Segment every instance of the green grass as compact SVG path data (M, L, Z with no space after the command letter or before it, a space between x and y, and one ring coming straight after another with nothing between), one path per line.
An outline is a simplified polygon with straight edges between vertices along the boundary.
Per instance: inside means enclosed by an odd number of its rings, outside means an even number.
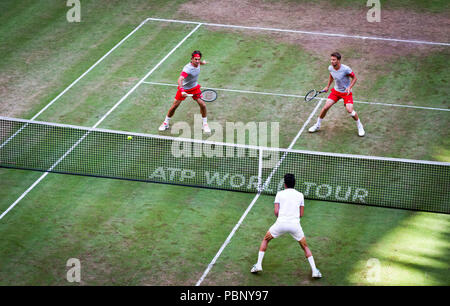
M32 204L13 211L1 225L1 231L4 235L2 250L2 266L0 278L2 284L35 285L67 284L65 277L65 261L72 257L79 258L83 265L83 283L89 285L165 285L191 285L200 277L206 262L211 259L227 234L234 225L236 218L254 195L241 193L232 193L155 184L139 183L51 174L40 191L31 194L22 205ZM27 225L24 229L16 221ZM17 232L17 225L24 230Z
M194 285L253 199L254 194L240 193L175 186L55 174L50 174L0 221L0 285L70 285L66 280L68 258L80 258L82 267L82 285ZM205 280L205 285L449 285L449 215L341 204L333 202L306 200L306 214L301 223L324 279L312 283L309 267L298 245L288 236L273 241L269 246L262 275L250 275L249 270L256 259L259 243L274 219L272 196L261 196ZM0 78L6 91L1 91L0 114L29 119L148 16L182 19L177 7L185 1L82 1L82 23L70 24L65 21L66 8L63 2L56 6L53 1L1 1L0 10L2 44L0 48ZM174 83L193 49L201 49L210 64L202 67L200 82L203 86L297 94L323 83L328 59L301 46L268 37L260 33L218 31L202 27L147 80ZM367 137L357 138L355 125L338 104L330 112L319 134L303 134L293 148L301 149L449 161L448 112L427 111L361 104L354 104L366 127ZM149 22L37 119L79 125L92 126L194 27ZM435 50L421 57L393 57L383 64L370 66L375 72L355 87L355 99L448 108L448 73L445 68L448 51ZM290 98L219 92L220 100L208 105L209 121L224 125L228 122L280 122L279 143L269 141L268 145L287 147L316 106ZM173 87L142 84L99 127L155 134L176 92ZM0 212L4 211L40 177L43 173L1 168L0 173ZM199 113L198 106L186 100L179 108L173 120L173 124L184 122L193 130L194 115ZM380 280L375 283L369 281L367 263L370 258L377 258L381 265ZM401 2L421 9L422 1ZM440 1L431 3L433 8L439 9L447 5Z
M432 0L428 1L418 0L398 0L394 1L384 0L379 0L381 9L412 9L420 12L424 11L434 13L441 13L449 10L449 5L448 1L442 0ZM370 9L366 5L368 1L352 0L322 0L318 1L312 0L285 0L286 2L297 3L317 3L334 7L346 7L353 8ZM265 2L278 2L280 1L274 0L265 0Z
M2 39L0 50L2 57L0 77L3 85L8 88L0 110L9 114L29 118L34 115L130 32L142 21L149 16L149 11L162 17L168 17L180 2L176 1L167 2L158 0L152 1L133 1L132 3L123 1L84 1L81 7L81 23L70 23L66 21L66 13L69 8L65 6L65 1L58 4L51 0L42 1L2 1L1 5L4 7L0 32Z
M45 184L36 190L4 219L0 227L2 234L2 262L0 276L1 284L34 285L65 285L66 261L73 257L81 260L83 285L194 285L252 199L254 195L182 187L50 174ZM319 282L311 282L309 267L298 244L288 235L270 243L264 263L264 272L260 275L251 275L248 271L256 259L258 246L268 227L274 222L272 197L262 196L206 279L204 285L440 285L448 284L448 229L450 220L448 215L414 212L313 201L307 201L306 214L301 222L318 266L326 276ZM371 258L377 258L381 264L381 275L378 283L371 283L367 278L368 269L365 264Z
M281 237L270 242L263 262L263 272L255 276L247 272L251 263L256 262L259 244L270 226L275 220L273 213L273 198L265 196L259 200L243 225L222 255L207 279L205 285L241 284L246 285L286 285L290 286L315 285L430 285L447 284L450 278L444 271L449 267L448 252L448 237L449 215L420 213L398 210L348 205L337 205L333 203L321 201L307 201L305 205L305 214L301 222L308 243L318 267L325 277L319 281L313 281L310 277L310 267L298 243L288 235ZM380 278L375 282L369 277L371 273L367 263L372 257L380 261Z

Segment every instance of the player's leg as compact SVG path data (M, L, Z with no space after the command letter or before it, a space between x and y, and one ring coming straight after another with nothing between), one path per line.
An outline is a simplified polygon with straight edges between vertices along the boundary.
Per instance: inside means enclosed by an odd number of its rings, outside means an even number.
M172 105L168 111L168 112L164 121L159 128L159 131L163 131L169 128L170 119L174 114L179 105L181 104L182 100L179 100L175 98Z
M309 248L306 242L306 238L305 237L301 237L303 238L298 241L301 247L304 251L305 255L307 258L312 256L312 253Z
M337 98L333 98L335 99L329 97L326 102L319 115L317 122L311 127L310 127L308 131L312 133L318 131L320 128L322 120L326 115L328 111L338 100Z
M211 131L208 125L207 120L207 113L206 104L201 98L197 98L193 97L196 102L198 103L202 117L202 128L205 133L211 133Z
M265 236L261 243L259 251L261 252L265 252L267 248L269 242L274 238L270 232L268 231Z
M344 102L346 104L344 104L347 111L350 115L356 122L356 123L358 130L358 135L362 137L363 136L365 135L365 132L362 124L358 115L354 109L353 106L353 100L347 99L345 99Z
M314 259L310 250L307 244L306 239L307 238L303 237L299 240L298 241L305 254L306 258L307 258L312 270L312 277L314 278L318 278L322 277L321 273L320 272L315 265Z
M182 101L180 100L175 99L167 114L167 117L171 118L175 113L176 109L178 108Z
M208 125L207 120L207 111L205 102L202 99L201 85L199 83L197 86L189 90L188 93L193 94L193 99L198 103L202 117L202 129L204 133L211 133L211 130Z
M328 111L337 101L336 99L336 101L332 99L327 99L327 100L319 115L319 118L322 119L325 117Z
M176 110L181 103L182 101L186 99L187 94L184 92L179 88L178 89L175 96L174 101L168 112L164 121L159 128L159 131L163 131L168 129L169 127L169 122L171 118L174 114Z
M265 252L267 249L268 243L274 238L270 232L270 229L266 234L261 243L259 250L258 256L258 260L256 264L252 267L251 271L252 273L256 273L260 271L262 271L262 263L265 253Z
M258 260L256 264L252 267L251 271L252 273L256 273L260 271L262 271L262 262L269 242L274 238L270 232L271 231L268 231L262 241L260 247L258 255Z

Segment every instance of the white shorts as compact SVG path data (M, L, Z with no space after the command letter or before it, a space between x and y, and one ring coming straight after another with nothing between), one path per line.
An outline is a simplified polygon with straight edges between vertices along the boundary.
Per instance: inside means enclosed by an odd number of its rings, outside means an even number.
M299 222L292 222L288 223L280 222L274 222L276 223L272 225L269 230L270 234L275 238L276 238L286 233L289 233L296 241L300 241L304 236L304 234L301 226Z

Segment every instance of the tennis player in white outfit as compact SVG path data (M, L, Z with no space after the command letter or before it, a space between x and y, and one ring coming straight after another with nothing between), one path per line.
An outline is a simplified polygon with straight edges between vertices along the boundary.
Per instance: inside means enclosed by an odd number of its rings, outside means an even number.
M288 233L298 242L304 251L305 255L308 260L312 270L312 278L321 278L322 276L320 272L315 265L314 259L306 241L300 222L300 218L303 217L304 209L304 197L302 193L295 190L295 176L292 174L286 174L284 177L285 188L286 189L277 193L274 204L275 205L274 212L277 219L266 234L260 246L257 263L252 267L251 272L256 273L262 270L262 263L264 255L268 245L269 241L282 235Z

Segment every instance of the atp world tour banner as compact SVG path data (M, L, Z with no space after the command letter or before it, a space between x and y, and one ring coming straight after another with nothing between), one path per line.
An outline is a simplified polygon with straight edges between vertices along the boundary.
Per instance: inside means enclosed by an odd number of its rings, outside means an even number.
M450 213L450 163L313 152L231 144L100 129L0 117L0 167L141 181L179 185L275 195L277 191L283 189L283 178L285 173L293 173L296 177L296 189L304 193L306 199L312 199L446 213Z

